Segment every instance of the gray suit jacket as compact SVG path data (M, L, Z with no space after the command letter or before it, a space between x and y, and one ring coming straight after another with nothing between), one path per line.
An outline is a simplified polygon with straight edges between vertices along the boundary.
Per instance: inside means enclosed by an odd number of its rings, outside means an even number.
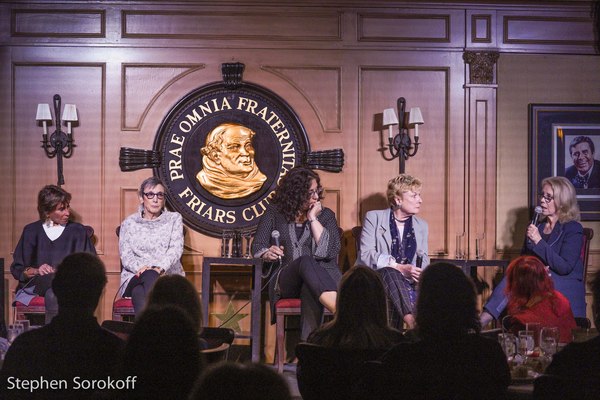
M376 210L367 212L363 223L360 242L360 253L356 263L366 265L372 268L377 269L387 266L391 251L392 238L389 227L390 209ZM417 245L417 251L422 250L424 254L423 258L422 269L429 265L430 259L428 255L428 224L421 218L413 216L413 227L415 234ZM411 262L412 265L416 265L417 252Z

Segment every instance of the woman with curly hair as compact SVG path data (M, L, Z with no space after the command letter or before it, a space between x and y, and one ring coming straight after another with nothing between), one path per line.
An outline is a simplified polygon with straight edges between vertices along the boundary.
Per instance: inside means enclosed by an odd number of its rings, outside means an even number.
M560 341L566 343L571 341L571 329L575 328L576 324L569 300L562 294L554 289L554 284L548 273L549 268L545 266L536 256L521 256L512 261L508 268L506 277L507 285L505 290L509 298L507 309L511 319L510 330L516 332L524 328L527 323L534 322L540 323L541 326L558 327L560 331Z
M341 277L337 262L341 244L339 231L334 212L322 206L321 202L323 190L320 184L320 177L313 171L303 167L296 167L288 172L281 180L272 200L273 204L266 209L259 222L252 246L254 257L260 257L271 266L273 273L269 288L270 300L274 324L274 305L281 298L301 298L301 339L305 340L311 332L321 324L324 305L330 312L335 312L337 293L337 284Z

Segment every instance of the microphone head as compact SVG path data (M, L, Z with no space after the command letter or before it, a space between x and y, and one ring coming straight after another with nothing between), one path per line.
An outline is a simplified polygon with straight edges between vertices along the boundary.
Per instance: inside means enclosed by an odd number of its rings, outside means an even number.
M424 251L422 249L418 249L417 252L417 256L422 257L425 255Z
M278 230L273 230L271 234L271 237L274 239L278 239L280 236L280 234ZM541 211L541 208L540 209Z
M536 206L534 210L535 213L540 214L541 214L543 210L541 206Z

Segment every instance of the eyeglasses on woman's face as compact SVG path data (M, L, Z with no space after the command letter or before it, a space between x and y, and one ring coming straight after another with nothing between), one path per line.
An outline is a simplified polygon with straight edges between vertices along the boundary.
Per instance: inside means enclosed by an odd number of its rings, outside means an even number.
M323 192L323 188L319 187L319 188L313 190L309 190L308 193L308 197L311 198L315 196L319 197L321 196Z
M150 192L145 192L143 193L146 198L150 200L152 199L156 196L159 200L163 200L165 196L165 193L163 192L156 192L158 193Z
M549 203L553 201L554 199L554 197L550 195L542 193L541 193L539 194L538 195L538 199L539 197L540 201L545 201L543 202Z

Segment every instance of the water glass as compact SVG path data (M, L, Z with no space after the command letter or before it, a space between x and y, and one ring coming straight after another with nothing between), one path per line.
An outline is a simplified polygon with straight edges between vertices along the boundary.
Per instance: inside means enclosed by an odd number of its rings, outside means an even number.
M517 346L516 345L516 337L511 333L499 333L498 336L498 340L508 360L512 359L515 355Z
M234 237L234 231L224 230L222 232L221 257L231 258L232 256L231 242Z
M479 260L484 259L485 259L485 232L481 234L476 235L475 242L475 258Z
M522 330L518 332L518 352L523 358L532 353L535 345L533 331Z
M545 327L541 329L540 336L540 348L545 356L551 358L557 351L558 344L560 339L560 333L559 328L555 327Z
M526 323L525 328L526 331L530 331L533 333L534 343L534 348L539 347L540 341L541 324L536 322L528 322L530 323Z
M243 239L244 237L245 243L245 248L244 257L247 258L252 258L251 249L252 236L252 232L248 230L249 231L243 231L242 234Z
M7 339L9 343L13 343L16 338L23 332L23 325L21 324L16 323L12 324L9 324L7 331Z
M455 258L459 260L465 259L465 254L463 246L464 236L465 238L465 232L460 232L456 234L456 249Z

